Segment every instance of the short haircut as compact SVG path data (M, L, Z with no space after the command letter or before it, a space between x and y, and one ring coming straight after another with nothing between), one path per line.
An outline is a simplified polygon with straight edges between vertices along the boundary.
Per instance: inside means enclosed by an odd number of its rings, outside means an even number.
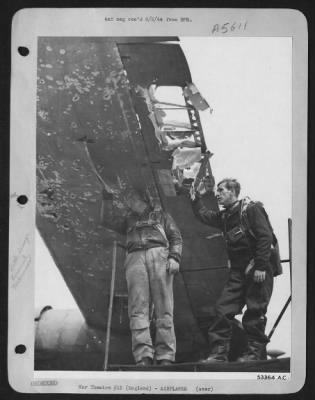
M137 188L132 188L127 191L126 191L124 195L124 199L128 201L129 200L136 199L134 198L139 199L143 201L145 201L145 197L143 191Z
M140 186L135 186L127 188L123 191L123 201L129 201L135 199L139 199L148 204L151 209L155 209L155 202L148 188L143 186L138 185Z
M240 193L241 188L240 183L236 180L238 179L230 178L226 178L222 180L217 184L217 187L221 185L223 183L228 190L233 190L235 193L236 197L238 197Z

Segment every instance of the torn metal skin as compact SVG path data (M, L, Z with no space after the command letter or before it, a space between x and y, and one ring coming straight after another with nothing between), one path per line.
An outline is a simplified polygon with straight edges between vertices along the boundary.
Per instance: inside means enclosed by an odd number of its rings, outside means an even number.
M114 207L117 212L125 212L123 194L131 188L141 185L148 191L153 202L172 215L182 233L184 246L180 271L174 282L175 313L174 318L177 341L177 362L199 360L208 350L205 327L228 273L226 249L223 238L217 235L217 230L200 223L193 214L188 193L192 184L207 177L213 189L214 181L198 112L208 104L193 84L187 62L179 44L148 38L142 41L138 38L50 38L42 37L38 39L37 133L37 228L75 300L82 316L79 325L76 318L66 314L65 334L61 333L63 326L52 323L58 314L48 310L45 318L51 330L58 327L61 342L71 334L71 322L74 337L79 329L100 331L102 337L106 331L111 277L111 263L114 240L118 243L116 272L109 363L132 363L127 305L127 291L123 266L125 256L124 237L100 225L100 214L103 188L107 186L114 194ZM35 353L36 369L73 369L86 367L75 365L76 347L69 344L66 355L62 343L53 348L55 357L46 362L42 355L53 350L44 346L43 330L37 330L37 344ZM179 92L180 102L159 96L161 90ZM210 189L205 197L206 206L217 209L216 199ZM85 369L100 369L99 359L93 364L93 355ZM104 346L97 349L100 357L104 359ZM185 151L195 153L193 157L185 159Z

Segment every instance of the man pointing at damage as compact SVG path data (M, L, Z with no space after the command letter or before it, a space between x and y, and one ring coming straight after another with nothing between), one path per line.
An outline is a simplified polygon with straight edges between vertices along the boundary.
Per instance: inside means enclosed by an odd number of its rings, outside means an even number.
M102 212L104 225L126 236L127 256L125 262L125 269L128 292L128 311L132 340L132 351L137 365L144 366L152 365L154 357L159 365L168 365L175 362L176 342L173 319L173 276L178 272L182 249L182 238L180 232L171 216L160 208L154 206L146 191L132 189L124 197L124 202L128 209L127 216L115 215L113 209L113 195L103 190ZM154 344L150 334L150 323L152 304L154 308L155 325L156 329Z
M218 183L216 195L219 204L223 209L217 212L209 210L204 206L201 193L193 189L191 190L192 205L195 215L204 223L222 230L227 246L230 268L229 277L219 298L216 303L215 314L208 331L208 335L210 346L210 356L203 362L223 362L228 361L228 357L232 332L232 321L236 315L242 313L242 309L246 304L246 309L242 320L243 326L248 338L248 346L245 352L237 361L249 361L266 359L266 344L270 341L265 334L267 308L272 294L274 273L271 261L271 251L275 238L267 215L261 203L251 201L248 197L239 201L240 185L236 179L225 179ZM244 210L246 206L246 222Z

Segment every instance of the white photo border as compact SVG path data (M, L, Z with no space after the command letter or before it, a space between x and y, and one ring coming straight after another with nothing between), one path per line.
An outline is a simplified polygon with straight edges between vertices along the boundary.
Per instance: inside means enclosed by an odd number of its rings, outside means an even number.
M212 9L208 8L136 9L59 9L24 9L15 14L12 25L12 44L10 162L9 270L8 373L10 384L17 392L96 393L90 385L104 384L104 388L97 393L115 393L105 388L108 381L113 386L124 381L125 390L118 393L153 393L153 386L186 386L187 390L172 392L172 390L158 391L154 393L198 394L198 388L212 388L209 392L218 394L259 393L293 393L302 388L306 377L306 263L307 189L307 54L308 42L306 18L299 11L283 9ZM292 298L292 341L291 370L289 379L279 379L275 381L258 381L249 373L212 373L209 380L209 372L192 373L174 372L170 378L168 373L145 372L139 377L139 372L96 372L34 371L34 275L36 186L35 182L36 160L36 98L37 42L39 36L175 36L264 37L281 36L292 37L292 140L293 158L292 185L293 189L292 218L294 222L292 236ZM147 22L143 23L126 20L123 26L115 18L140 16ZM246 23L246 29L230 29L235 21ZM30 49L29 55L23 56L17 51L20 46ZM27 351L19 353L15 352L18 345L24 345ZM21 195L27 196L28 201L24 204L18 203ZM166 17L177 18L178 22L166 23ZM126 385L133 387L141 385L140 389L126 390ZM158 22L149 17L161 17L164 22ZM104 18L110 16L115 19L109 23ZM44 381L51 381L50 385L40 385ZM191 22L181 21L180 18L189 18ZM81 390L78 385L88 386ZM214 29L215 25L220 26L219 30Z

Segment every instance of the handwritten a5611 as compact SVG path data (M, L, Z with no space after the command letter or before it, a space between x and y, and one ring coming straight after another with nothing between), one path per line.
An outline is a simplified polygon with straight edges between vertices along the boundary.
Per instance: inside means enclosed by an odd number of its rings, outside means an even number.
M245 31L247 28L247 21L243 22L227 22L223 24L217 24L213 25L211 32L213 34L217 33L222 34L234 33L238 31Z

